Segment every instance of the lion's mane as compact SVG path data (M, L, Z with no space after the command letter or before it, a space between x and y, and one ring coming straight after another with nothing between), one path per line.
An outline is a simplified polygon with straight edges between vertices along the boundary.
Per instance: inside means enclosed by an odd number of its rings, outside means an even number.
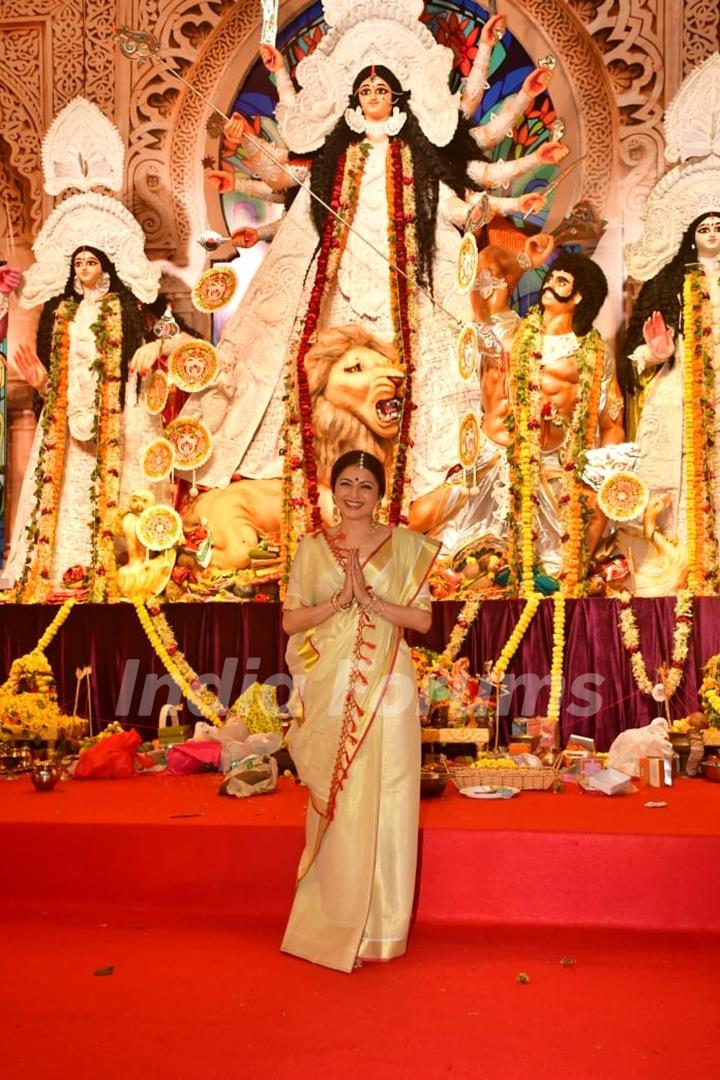
M328 328L320 332L316 343L307 353L305 363L312 406L315 446L318 468L318 478L321 483L329 484L332 465L337 458L349 450L364 450L373 453L387 468L392 460L396 438L380 438L352 413L340 408L324 396L332 367L350 350L359 347L370 349L387 358L391 365L397 366L397 359L393 346L376 338L356 323L343 326Z

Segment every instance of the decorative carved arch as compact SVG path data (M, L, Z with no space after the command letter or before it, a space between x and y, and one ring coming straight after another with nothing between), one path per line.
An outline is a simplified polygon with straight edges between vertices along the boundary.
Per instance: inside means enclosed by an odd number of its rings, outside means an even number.
M43 204L42 175L39 168L42 117L39 116L31 91L27 91L22 76L22 69L0 66L0 119L2 131L0 138L3 148L0 155L6 163L5 170L8 177L8 188L4 188L5 197L12 198L11 176L15 178L15 184L20 183L28 204L21 214L22 226L21 232L12 234L14 241L29 241L33 233L37 232L42 222ZM17 222L13 214L13 229Z

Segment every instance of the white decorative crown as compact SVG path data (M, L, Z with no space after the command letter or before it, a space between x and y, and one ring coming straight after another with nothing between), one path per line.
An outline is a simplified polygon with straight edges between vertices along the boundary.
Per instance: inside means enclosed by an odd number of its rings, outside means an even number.
M672 170L657 183L649 195L645 208L643 235L638 241L628 244L625 249L626 266L630 276L639 281L649 280L672 259L678 250L684 234L690 224L700 215L714 211L720 213L720 156L713 154L704 160L688 165L681 165Z
M45 302L63 291L69 276L72 253L85 244L104 252L112 261L120 279L141 302L153 302L158 294L161 269L148 260L144 251L144 234L138 222L119 200L90 190L98 185L119 191L123 182L124 148L119 132L92 102L78 96L56 116L43 141L42 162L46 191L53 196L71 188L79 189L84 193L71 196L56 207L44 224L33 246L36 262L25 274L18 302L28 309Z
M144 234L138 222L119 200L97 193L86 193L70 197L56 207L43 226L33 246L36 262L25 274L19 298L21 306L29 308L42 303L61 292L68 280L72 252L86 244L104 252L111 259L121 280L141 302L150 303L157 297L161 270L147 259L144 250Z
M664 123L666 144L665 157L668 162L685 161L692 158L703 158L710 154L720 155L720 51L710 56L685 79L666 112Z
M42 147L42 164L46 193L55 196L70 188L87 192L94 187L105 187L117 192L122 188L125 150L119 131L103 114L95 104L80 96L70 102L56 117L44 137Z
M665 155L668 162L681 161L678 165L661 178L649 194L645 207L642 236L625 247L626 268L630 276L639 281L648 281L671 260L677 252L687 227L699 216L714 211L720 213L720 53L715 53L693 71L684 81L667 110L664 122L667 145Z
M448 84L454 57L450 49L437 43L432 34L419 20L423 7L421 0L364 0L362 4L341 0L326 0L323 13L330 28L312 54L300 61L296 70L296 78L301 88L292 101L281 102L275 110L280 131L290 150L303 154L318 149L346 109L355 77L367 66L382 65L391 70L405 91L410 91L409 106L428 140L438 146L445 146L452 138L458 122L459 94L451 94Z

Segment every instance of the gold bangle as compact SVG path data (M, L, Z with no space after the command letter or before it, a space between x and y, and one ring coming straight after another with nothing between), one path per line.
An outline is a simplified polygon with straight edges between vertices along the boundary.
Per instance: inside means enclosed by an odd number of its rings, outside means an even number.
M370 598L366 604L361 606L365 613L370 613L379 615L383 613L384 609L384 600L376 594L371 593Z

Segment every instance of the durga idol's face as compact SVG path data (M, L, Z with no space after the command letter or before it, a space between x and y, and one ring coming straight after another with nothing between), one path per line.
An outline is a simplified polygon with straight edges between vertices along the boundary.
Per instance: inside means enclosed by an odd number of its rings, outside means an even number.
M375 122L385 120L390 116L392 109L392 92L390 86L382 79L375 75L372 75L362 82L357 92L361 109L366 119Z
M97 257L89 251L85 250L77 253L73 260L73 268L76 276L84 288L89 289L95 288L98 284L103 271L102 265Z
M720 216L713 215L705 218L696 228L694 237L699 258L716 258L720 253Z

